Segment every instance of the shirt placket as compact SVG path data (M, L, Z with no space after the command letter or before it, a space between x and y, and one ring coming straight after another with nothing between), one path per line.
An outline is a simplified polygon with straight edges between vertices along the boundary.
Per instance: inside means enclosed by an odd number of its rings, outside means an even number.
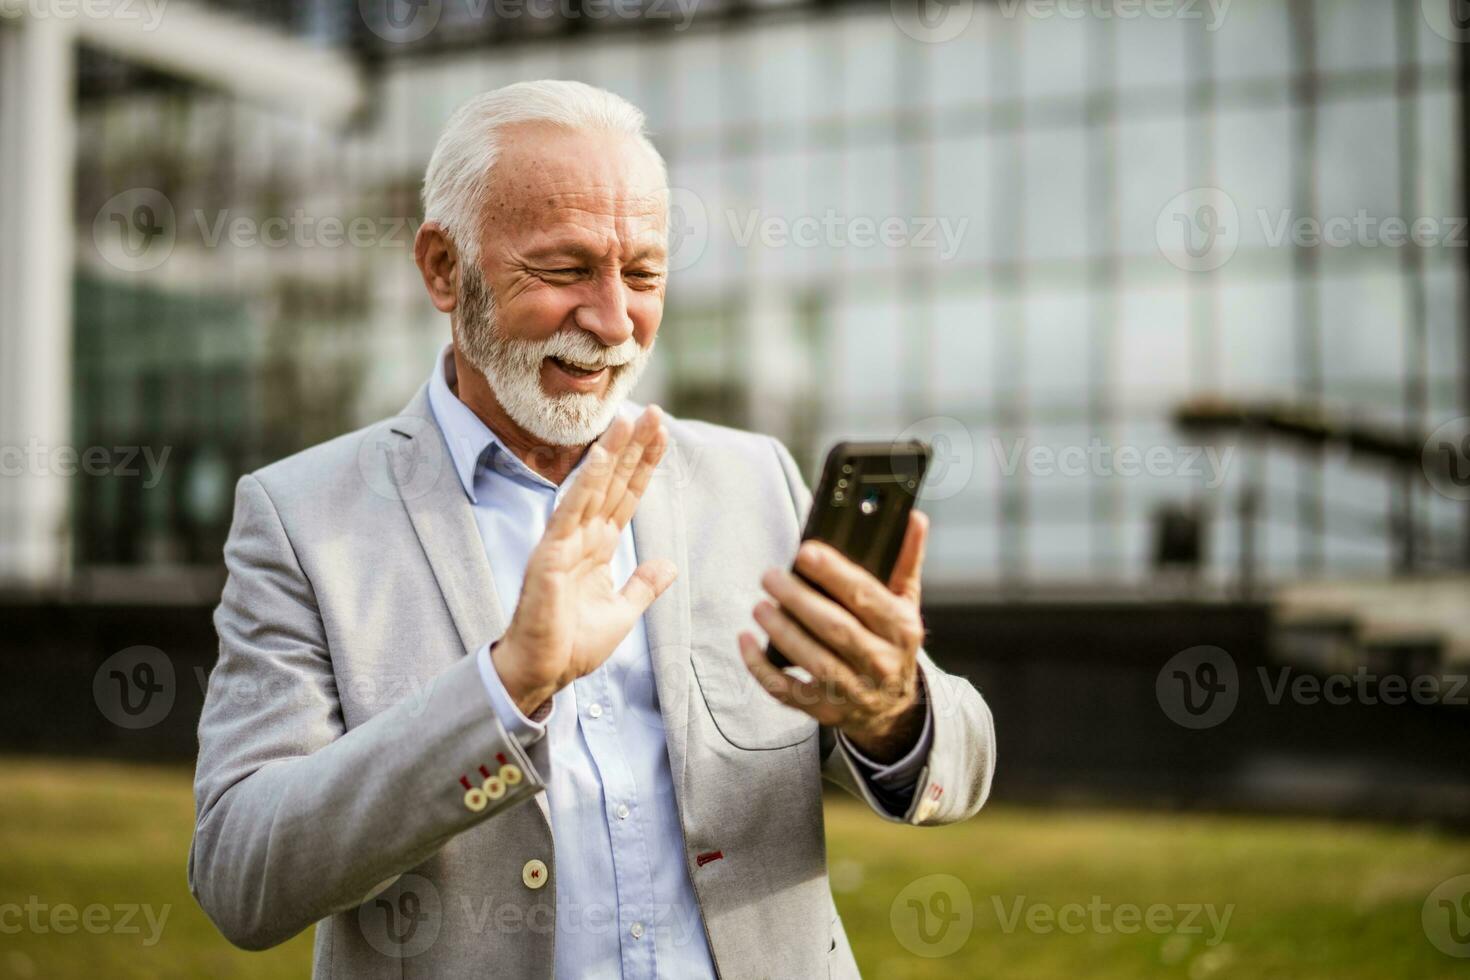
M572 683L579 727L603 788L604 819L611 845L622 970L623 977L656 977L656 960L652 918L652 871L638 813L637 787L618 738L622 711L621 699L614 697L609 666L616 658L617 650L602 667ZM552 499L552 510L559 504L571 480L558 487Z

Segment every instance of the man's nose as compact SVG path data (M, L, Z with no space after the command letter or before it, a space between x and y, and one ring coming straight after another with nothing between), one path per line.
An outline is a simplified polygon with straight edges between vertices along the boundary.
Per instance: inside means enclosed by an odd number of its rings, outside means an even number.
M597 336L603 344L610 347L620 345L633 335L634 326L628 314L625 289L620 277L599 276L595 286L595 294L574 311L574 321L580 327Z

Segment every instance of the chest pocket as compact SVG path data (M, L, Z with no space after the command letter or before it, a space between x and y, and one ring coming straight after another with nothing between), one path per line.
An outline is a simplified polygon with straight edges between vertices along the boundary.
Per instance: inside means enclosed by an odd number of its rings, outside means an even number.
M812 717L779 702L764 690L739 657L738 646L732 637L729 649L696 646L692 659L702 696L721 735L735 747L747 750L773 750L799 744L816 735L819 727Z

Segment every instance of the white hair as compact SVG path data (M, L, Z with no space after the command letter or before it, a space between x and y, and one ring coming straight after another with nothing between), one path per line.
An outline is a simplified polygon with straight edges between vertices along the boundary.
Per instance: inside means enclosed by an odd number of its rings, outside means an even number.
M467 263L477 262L479 238L490 174L502 148L501 129L514 123L543 122L578 131L601 130L624 134L640 141L652 153L667 183L666 164L647 136L643 111L616 94L580 82L561 80L536 80L515 83L474 96L454 111L440 136L427 167L423 188L424 217L442 225Z

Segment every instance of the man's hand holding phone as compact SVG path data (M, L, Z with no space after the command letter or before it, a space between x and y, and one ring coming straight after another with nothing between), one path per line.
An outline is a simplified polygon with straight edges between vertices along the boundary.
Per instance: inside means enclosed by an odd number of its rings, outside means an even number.
M898 558L886 584L828 544L811 539L801 543L793 572L773 567L762 576L761 585L776 602L763 600L754 607L754 618L784 655L810 675L811 680L801 680L772 665L754 634L742 631L738 640L746 666L774 698L809 715L822 724L839 728L854 745L876 762L892 762L904 756L920 738L926 709L919 696L917 657L924 635L920 609L920 575L929 525L925 514L911 510Z

